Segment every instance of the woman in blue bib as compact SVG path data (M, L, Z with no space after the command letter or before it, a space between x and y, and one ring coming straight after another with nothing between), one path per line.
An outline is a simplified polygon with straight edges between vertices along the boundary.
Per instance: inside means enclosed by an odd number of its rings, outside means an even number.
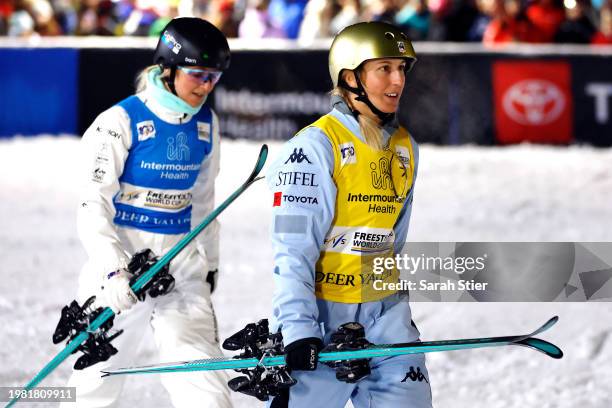
M218 343L216 322L210 296L215 287L219 258L219 226L214 222L170 263L169 272L174 278L174 287L162 296L148 296L140 303L130 288L131 273L127 269L131 256L147 247L157 255L163 255L214 208L214 182L219 170L219 120L205 102L230 62L230 50L224 35L209 22L196 18L178 18L171 21L162 32L154 56L154 64L143 71L138 78L137 92L99 115L83 136L84 178L78 217L79 235L89 258L80 275L78 297L81 302L96 293L96 306L108 306L116 313L114 329L125 331L112 342L119 352L108 360L72 374L68 385L76 387L78 407L111 407L117 403L124 381L122 377L100 378L100 371L107 368L131 366L141 341L155 341L160 360L171 361L222 356ZM226 374L218 372L159 377L175 407L227 407L231 406Z
M314 407L341 408L350 400L356 408L431 408L429 377L423 354L371 359L369 363L337 370L317 362L318 352L332 341L332 335L346 322L359 322L368 341L378 344L414 342L421 336L412 321L408 295L397 291L398 272L395 268L379 270L376 263L400 252L407 235L418 162L418 146L406 129L399 125L395 116L404 87L406 74L416 60L412 44L404 33L395 26L380 21L350 25L335 37L329 53L329 69L334 88L332 95L332 110L288 141L267 174L268 184L274 195L272 233L275 265L272 330L281 330L285 348L287 365L297 383L269 402L270 407L310 408Z

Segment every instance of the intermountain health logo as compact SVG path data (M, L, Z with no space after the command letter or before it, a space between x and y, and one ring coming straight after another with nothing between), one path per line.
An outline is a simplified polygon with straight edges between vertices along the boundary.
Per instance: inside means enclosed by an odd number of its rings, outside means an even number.
M170 137L167 141L168 145L167 152L167 159L175 161L188 161L190 156L190 149L187 143L187 136L184 132L179 132L174 138Z
M379 159L378 163L374 162L370 163L371 172L371 176L372 186L376 189L380 189L385 190L393 188L390 167L390 162L388 158L383 157Z

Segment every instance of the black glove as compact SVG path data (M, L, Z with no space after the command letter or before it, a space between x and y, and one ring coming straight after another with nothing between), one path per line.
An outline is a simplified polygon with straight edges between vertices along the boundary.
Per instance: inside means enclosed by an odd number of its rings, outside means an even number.
M211 290L211 294L213 293L216 287L216 283L218 278L218 269L214 269L216 270L209 271L206 278L206 282L210 284Z
M318 358L318 353L323 347L322 341L318 338L311 337L298 340L290 344L285 347L285 358L287 367L291 370L301 370L312 371L317 368Z

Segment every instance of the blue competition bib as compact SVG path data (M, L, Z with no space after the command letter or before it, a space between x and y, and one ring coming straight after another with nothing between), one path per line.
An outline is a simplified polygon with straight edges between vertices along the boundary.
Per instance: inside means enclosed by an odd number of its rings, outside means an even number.
M117 212L114 220L115 224L163 234L176 234L188 232L191 228L192 190L204 160L212 152L212 112L206 105L186 124L171 124L159 119L137 96L131 96L118 104L128 113L131 122L132 144L120 181L120 191L113 200Z

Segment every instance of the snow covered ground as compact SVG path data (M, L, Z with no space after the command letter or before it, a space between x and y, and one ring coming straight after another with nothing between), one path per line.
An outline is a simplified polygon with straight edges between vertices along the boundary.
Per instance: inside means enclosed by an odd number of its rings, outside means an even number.
M579 146L567 148L520 146L503 148L423 146L409 239L415 241L612 241L612 151ZM566 357L558 361L521 348L512 348L435 353L427 356L435 407L444 408L564 407L607 408L612 406L612 303L413 303L414 317L425 340L516 334L530 331L554 315L560 315L560 323L542 336L562 347ZM77 275L85 256L76 236L75 213L78 192L74 183L79 139L71 137L42 137L0 140L0 386L23 385L59 350L50 341L62 306L75 296ZM222 257L220 286L214 297L223 339L247 323L269 315L271 282L271 251L267 236L272 198L263 182L259 182L222 215ZM222 144L222 169L218 185L218 201L231 192L249 172L260 146L245 141L229 141ZM129 377L121 406L165 407L170 404L157 376ZM71 364L64 364L46 380L43 385L64 385ZM148 343L142 347L138 363L153 363L159 360ZM235 395L237 407L261 406L253 399ZM279 143L270 145L272 157L279 150Z

